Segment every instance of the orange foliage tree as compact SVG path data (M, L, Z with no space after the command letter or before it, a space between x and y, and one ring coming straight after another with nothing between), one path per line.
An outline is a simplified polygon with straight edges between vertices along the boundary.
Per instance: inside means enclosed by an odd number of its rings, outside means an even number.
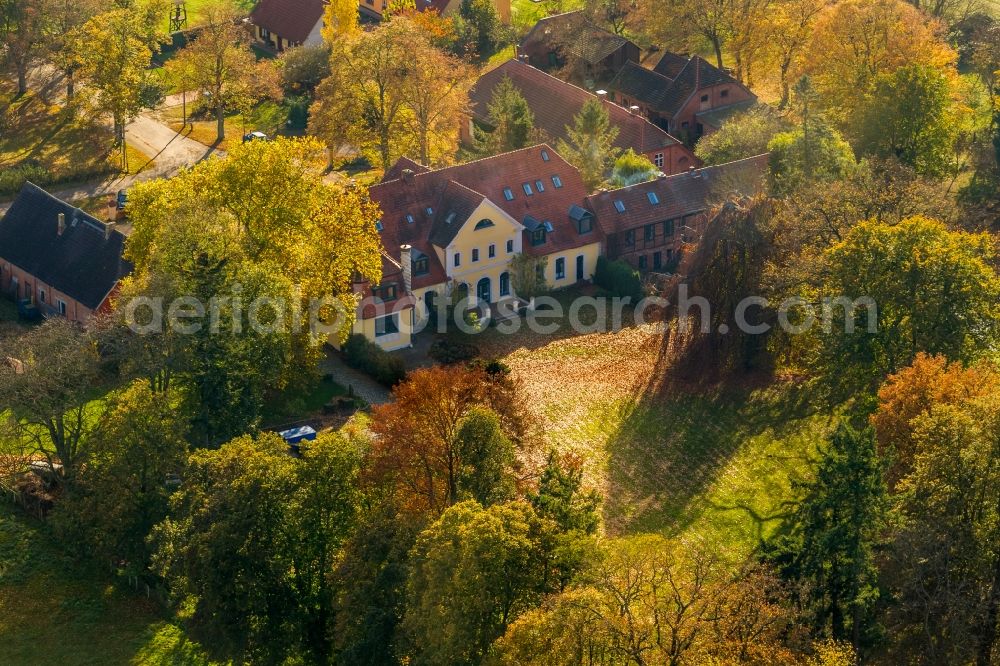
M919 353L911 365L888 377L879 391L879 409L872 417L880 453L890 459L890 466L887 472L887 481L891 486L911 471L914 457L914 422L918 417L928 414L934 406L940 404L958 406L988 395L995 395L1000 399L1000 372L986 360L967 368L960 362L948 362L945 357Z

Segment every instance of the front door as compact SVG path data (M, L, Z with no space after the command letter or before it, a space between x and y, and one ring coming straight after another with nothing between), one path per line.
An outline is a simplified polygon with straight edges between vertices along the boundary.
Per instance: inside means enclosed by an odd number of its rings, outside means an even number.
M584 280L584 258L583 254L576 257L576 280L580 281Z
M477 299L482 302L489 303L492 301L491 296L491 283L489 277L484 277L477 283Z

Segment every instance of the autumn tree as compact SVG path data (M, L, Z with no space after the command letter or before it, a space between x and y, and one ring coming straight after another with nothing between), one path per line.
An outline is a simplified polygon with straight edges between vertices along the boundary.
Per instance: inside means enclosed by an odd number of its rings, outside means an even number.
M45 457L49 464L62 464L63 476L68 484L73 483L89 452L91 430L103 408L99 402L91 404L94 388L99 384L99 359L93 339L70 322L58 318L51 320L23 335L5 341L0 356L14 361L0 364L0 404L11 410L15 427L11 436L23 442L34 454Z
M918 216L893 224L871 220L858 224L825 253L822 295L831 299L846 298L845 302L830 301L829 321L824 327L821 363L831 379L849 383L878 383L887 375L911 363L920 351L968 361L996 343L1000 318L996 305L1000 296L1000 280L992 266L996 255L995 239L988 235L951 231L938 221Z
M317 89L316 100L311 111L311 133L321 137L332 148L352 144L386 171L401 155L416 155L433 162L449 157L455 146L449 136L466 110L468 88L471 83L468 69L435 47L428 36L406 15L400 15L347 43L331 59L331 74Z
M401 93L408 111L410 132L416 139L418 163L428 165L450 161L457 149L458 134L455 129L468 119L468 93L475 79L473 69L459 59L434 46L425 34L413 22L409 31L400 31L400 39L410 40L404 47L416 55L402 84ZM408 20L400 17L393 20L398 21Z
M345 43L358 36L360 31L358 5L350 0L331 0L325 4L322 31L322 36L328 47L338 51Z
M768 32L772 47L775 51L779 74L779 82L781 93L779 108L785 109L791 100L791 89L793 77L805 67L805 50L810 41L815 23L827 4L826 0L783 0L774 4L768 18L772 25Z
M523 96L509 77L504 76L493 91L488 107L487 119L488 129L474 128L475 152L481 156L488 156L520 149L531 144L534 132L534 115Z
M845 0L828 5L816 22L808 52L813 54L805 65L805 70L815 83L824 107L830 111L832 120L845 130L852 121L859 97L871 93L879 75L890 73L903 66L920 65L946 72L954 72L955 52L940 38L941 26L937 22L928 20L912 5L901 0Z
M140 344L138 367L157 385L166 373L171 385L181 384L192 409L205 421L197 436L216 442L255 426L261 414L265 393L314 373L321 345L331 337L342 339L353 320L356 304L351 285L356 274L377 282L380 274L379 241L374 225L378 213L363 190L334 187L323 181L322 147L316 141L280 139L272 142L251 142L232 147L227 158L203 162L170 180L139 184L130 191L130 215L135 227L125 251L137 268L123 288L123 308L133 313L140 330L146 331L145 308L131 306L135 298L164 298L168 306L178 297L195 298L202 309L194 330L187 330L188 321L164 317L150 334L152 345ZM276 307L249 307L259 296Z
M192 77L189 83L202 95L205 105L215 112L217 127L217 143L225 140L225 117L227 110L235 109L246 115L256 103L265 98L275 98L279 96L277 72L268 60L257 61L249 45L249 36L233 10L223 7L211 7L205 17L205 23L191 42L174 57L186 65Z
M916 418L928 414L935 405L961 405L1000 393L1000 374L995 366L987 361L966 367L959 361L949 362L943 355L931 356L922 352L917 354L912 363L889 376L878 391L879 407L872 419L881 453L888 463L887 480L892 488L902 478L911 472L917 452L915 448L914 430Z
M112 115L116 145L121 148L123 168L127 168L125 127L145 108L152 108L160 101L162 94L154 74L149 68L153 55L159 51L162 34L159 28L163 14L158 13L159 3L151 2L144 4L137 3L124 7L118 7L91 18L81 29L79 47L84 56L79 72L86 80L97 110Z
M418 536L413 552L413 569L407 584L409 601L403 627L413 646L412 657L414 664L479 664L492 644L520 614L534 607L547 592L554 591L557 577L554 567L555 554L551 550L551 536L558 530L552 522L539 517L528 503L519 501L483 508L473 500L454 505Z
M3 39L4 48L1 54L5 64L14 69L17 79L17 95L24 95L27 91L27 76L32 61L40 55L47 38L48 16L48 6L45 0L4 0L0 5L0 35Z
M50 36L47 42L47 57L64 75L66 87L66 99L69 104L74 100L77 72L83 64L84 56L80 42L81 34L80 30L85 23L100 12L101 4L96 0L50 0Z
M611 124L609 114L602 101L595 99L589 99L574 117L574 127L566 127L568 141L559 140L557 150L564 158L578 169L585 185L592 191L604 180L616 157L620 151L614 144L620 130Z
M371 428L376 436L370 456L370 475L375 483L390 487L403 505L419 513L436 514L468 495L485 499L507 493L512 456L510 439L518 437L519 433L502 431L495 415L477 409L490 406L491 384L482 370L454 366L422 369L412 373L393 389L394 402L374 408Z

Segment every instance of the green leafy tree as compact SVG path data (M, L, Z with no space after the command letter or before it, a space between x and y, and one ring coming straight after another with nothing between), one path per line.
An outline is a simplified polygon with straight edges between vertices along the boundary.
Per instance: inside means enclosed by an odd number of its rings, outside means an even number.
M458 13L459 23L457 29L463 39L471 48L476 57L480 62L484 62L497 52L504 43L509 43L506 28L501 20L495 4L492 0L462 0Z
M939 70L928 66L910 65L880 76L875 81L874 92L865 99L860 144L861 152L883 157L894 157L921 175L940 176L950 171L954 160L954 145L957 123L957 118L951 98L951 86L947 77Z
M66 542L82 544L91 555L125 564L130 573L137 575L146 571L150 554L146 539L154 525L166 517L174 478L179 482L187 458L187 425L181 411L177 410L167 395L153 393L145 382L138 381L112 396L106 411L91 435L87 463L81 470L75 486L65 500L58 505L55 517Z
M822 355L820 361L830 379L845 385L876 385L887 375L911 363L919 351L943 355L951 360L969 360L997 343L999 319L1000 278L993 267L996 257L996 241L989 235L952 231L939 221L916 215L895 224L873 220L860 223L824 253L821 293L827 299L846 298L848 302L829 300L827 332L821 333Z
M94 390L100 379L100 360L93 339L69 321L53 319L23 335L6 340L0 348L0 358L12 360L0 365L0 402L13 418L10 436L35 454L46 458L50 464L61 463L65 481L71 485L89 453L90 433L102 408L99 403L90 404Z
M19 97L27 92L27 77L32 60L40 54L45 44L49 25L48 6L45 0L4 0L0 5L0 34L4 48L0 53L3 64L14 69L17 79L17 93Z
M562 461L551 451L539 482L538 492L529 496L529 500L540 515L555 521L559 528L566 532L577 531L592 535L596 530L600 522L599 510L601 499L599 493L593 490L583 491L583 471L579 461L571 459Z
M993 664L1000 647L998 620L1000 613L1000 468L996 463L1000 454L1000 395L994 392L955 404L939 402L911 421L915 451L913 469L899 484L897 500L900 527L885 568L885 582L893 590L895 602L888 617L895 640L892 648L916 663L974 663L980 666Z
M637 154L630 148L615 160L612 170L610 182L613 187L624 187L654 180L662 173L646 156Z
M488 108L488 130L474 128L474 151L481 156L488 156L520 149L531 144L534 133L534 115L523 96L509 77L505 76L493 91Z
M718 130L700 138L695 148L695 154L707 165L718 165L767 153L770 141L778 134L787 129L787 123L765 107L757 107L749 111L731 117Z
M528 503L514 502L484 508L472 500L454 505L418 537L411 556L413 567L408 584L409 602L403 626L412 644L412 663L441 666L480 663L490 646L520 614L537 605L544 593L552 591L555 580L548 543L556 529L555 524L539 517Z
M817 631L838 640L850 640L856 652L871 637L874 606L878 596L875 550L886 524L887 496L872 429L858 431L842 422L831 437L818 469L815 481L809 485L792 521L792 532L777 548L785 574L795 579L808 582L808 601Z
M591 99L586 102L574 118L574 127L565 127L569 141L558 141L557 151L579 170L585 184L591 190L595 189L605 178L620 150L614 146L619 130L611 124L608 112L601 100Z
M513 287L518 297L529 300L545 293L550 289L545 277L545 272L548 258L544 256L533 256L522 253L514 256L509 265L509 270Z
M277 435L267 434L256 440L244 435L215 450L203 450L192 454L181 488L172 496L170 517L155 528L151 539L156 548L153 567L167 581L178 601L191 609L194 632L221 657L257 663L281 663L294 654L321 663L331 652L330 629L334 600L329 574L341 546L353 527L357 508L356 479L360 458L355 444L339 435L323 435L311 442L301 461L287 454L287 446Z
M489 409L474 406L465 416L456 434L462 465L458 475L458 484L461 492L485 506L502 502L514 498L515 486L512 472L515 462L514 445L504 433L499 417Z

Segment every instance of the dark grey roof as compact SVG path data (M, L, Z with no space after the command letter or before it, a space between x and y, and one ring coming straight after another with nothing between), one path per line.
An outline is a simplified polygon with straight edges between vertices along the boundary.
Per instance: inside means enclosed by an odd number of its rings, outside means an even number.
M447 183L438 203L438 207L434 212L434 218L429 236L430 242L440 247L447 247L455 237L468 219L486 197L455 181L451 180Z
M609 87L625 96L642 102L655 111L670 116L680 111L685 102L695 91L721 84L743 85L727 73L714 66L699 56L688 58L667 52L663 56L655 68L650 70L631 62L625 64L612 82Z
M600 62L631 41L624 37L603 29L593 24L581 9L540 19L522 41L522 47L533 42L539 42L561 47L574 56L594 65Z
M104 223L50 194L30 182L25 184L0 223L0 257L92 310L98 308L120 279L132 272L132 264L122 258L125 236L115 229L105 239ZM58 233L58 213L65 215L65 231Z
M570 208L568 213L570 218L575 221L579 221L585 217L592 216L591 212L580 206L573 204Z

